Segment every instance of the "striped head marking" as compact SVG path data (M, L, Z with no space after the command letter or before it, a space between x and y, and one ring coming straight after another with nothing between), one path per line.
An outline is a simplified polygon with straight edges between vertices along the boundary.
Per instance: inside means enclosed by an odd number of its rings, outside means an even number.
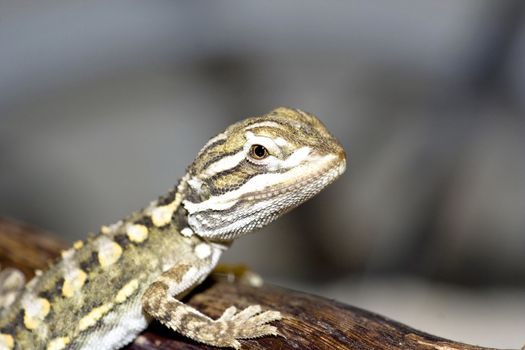
M199 153L185 176L187 183L183 204L188 213L188 223L195 234L215 240L226 241L265 225L313 196L344 172L346 165L345 153L342 147L328 132L324 126L315 116L296 109L278 108L266 115L246 119L231 126L208 142Z

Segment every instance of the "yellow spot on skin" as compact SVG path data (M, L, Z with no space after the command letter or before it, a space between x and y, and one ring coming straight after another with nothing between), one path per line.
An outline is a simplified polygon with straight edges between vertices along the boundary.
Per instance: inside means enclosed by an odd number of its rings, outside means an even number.
M128 226L127 231L128 238L133 242L138 243L140 243L146 240L148 236L148 230L146 226L138 224L134 225L132 225Z
M96 308L92 309L87 316L83 317L79 322L79 326L78 327L79 331L83 331L93 326L107 313L113 308L113 304L112 303L108 303Z
M8 334L1 334L0 332L0 349L5 349L10 350L14 348L14 339L12 335Z
M60 337L52 340L48 343L46 350L60 350L65 349L65 347L69 344L70 340L68 337Z
M74 249L78 250L82 248L84 244L83 242L79 240L80 241L76 241L73 245Z
M121 219L120 221L108 226L104 225L105 226L101 226L100 231L102 234L107 235L113 233L118 230L123 223Z
M170 204L153 209L151 216L152 221L155 226L160 227L164 226L170 222L176 207L175 206L175 201Z
M62 288L62 293L64 297L69 298L74 296L77 292L81 290L87 278L87 274L80 269L75 269L70 272L64 277L64 282Z
M49 301L43 298L37 298L24 303L24 324L28 329L32 330L37 328L48 314L50 310L50 305Z
M122 254L122 249L120 245L115 242L107 240L100 243L100 248L98 254L98 258L99 262L102 267L107 267L117 262Z
M127 300L137 289L139 285L138 280L134 279L129 282L118 292L116 297L115 300L117 303L121 303Z

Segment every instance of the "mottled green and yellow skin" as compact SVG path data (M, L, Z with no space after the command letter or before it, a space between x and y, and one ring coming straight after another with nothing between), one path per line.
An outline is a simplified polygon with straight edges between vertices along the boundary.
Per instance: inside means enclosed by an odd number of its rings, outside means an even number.
M162 227L156 227L141 213L137 213L126 219L120 226L113 229L104 228L98 236L89 239L85 242L76 242L76 247L64 252L61 260L40 276L36 277L26 291L41 300L45 300L52 306L47 314L39 321L37 317L32 321L25 317L23 305L14 305L0 322L2 333L14 333L21 349L45 349L49 341L56 338L68 339L68 348L77 349L76 343L81 344L101 327L96 316L89 317L89 311L99 309L102 316L111 313L125 316L126 310L141 309L140 297L144 291L162 272L168 266L176 265L182 258L194 256L194 247L202 241L197 235L187 238L177 233L181 230L175 220ZM132 240L126 232L127 222L143 224L148 230L147 237ZM105 254L101 254L97 242L107 243ZM76 278L66 273L69 269L78 271Z
M152 318L196 341L215 346L241 348L239 340L277 334L277 329L268 323L281 319L278 311L264 311L256 304L239 312L233 307L228 308L220 318L215 320L182 303L180 299L203 280L216 265L221 254L235 238L262 226L316 194L344 171L346 164L344 150L313 115L295 109L279 108L264 116L249 118L231 126L206 144L175 189L143 209L109 227L102 227L99 233L63 252L61 259L23 286L18 272L9 269L0 274L0 350L44 349L49 350L76 349L118 349L132 341L147 325Z

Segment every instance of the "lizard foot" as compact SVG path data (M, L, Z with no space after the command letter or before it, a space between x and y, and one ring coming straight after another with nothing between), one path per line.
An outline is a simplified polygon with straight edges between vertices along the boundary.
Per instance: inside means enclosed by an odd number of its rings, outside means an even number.
M283 317L280 312L271 310L267 311L263 311L259 305L252 305L238 312L237 308L233 306L226 309L221 317L206 326L206 331L201 333L210 335L208 340L201 339L210 345L240 349L242 344L237 339L251 339L269 335L278 336L279 334L276 327L268 324L268 323L279 320Z

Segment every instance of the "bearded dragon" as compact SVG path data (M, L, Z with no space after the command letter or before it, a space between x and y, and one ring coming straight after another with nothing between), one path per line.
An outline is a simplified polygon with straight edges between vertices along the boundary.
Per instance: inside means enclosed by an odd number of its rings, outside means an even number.
M107 350L118 349L133 341L152 319L198 342L218 347L241 348L240 340L279 334L276 327L270 323L281 319L282 315L277 310L264 310L256 304L239 311L233 306L226 309L220 318L214 320L179 300L203 281L216 265L221 255L236 238L265 225L313 196L344 172L346 165L345 153L342 147L315 116L297 109L278 108L265 115L249 118L234 124L207 142L174 189L143 209L110 226L102 226L98 234L73 244L71 248L62 252L61 258L26 284L20 272L10 269L0 272L0 350L84 350L88 349Z

